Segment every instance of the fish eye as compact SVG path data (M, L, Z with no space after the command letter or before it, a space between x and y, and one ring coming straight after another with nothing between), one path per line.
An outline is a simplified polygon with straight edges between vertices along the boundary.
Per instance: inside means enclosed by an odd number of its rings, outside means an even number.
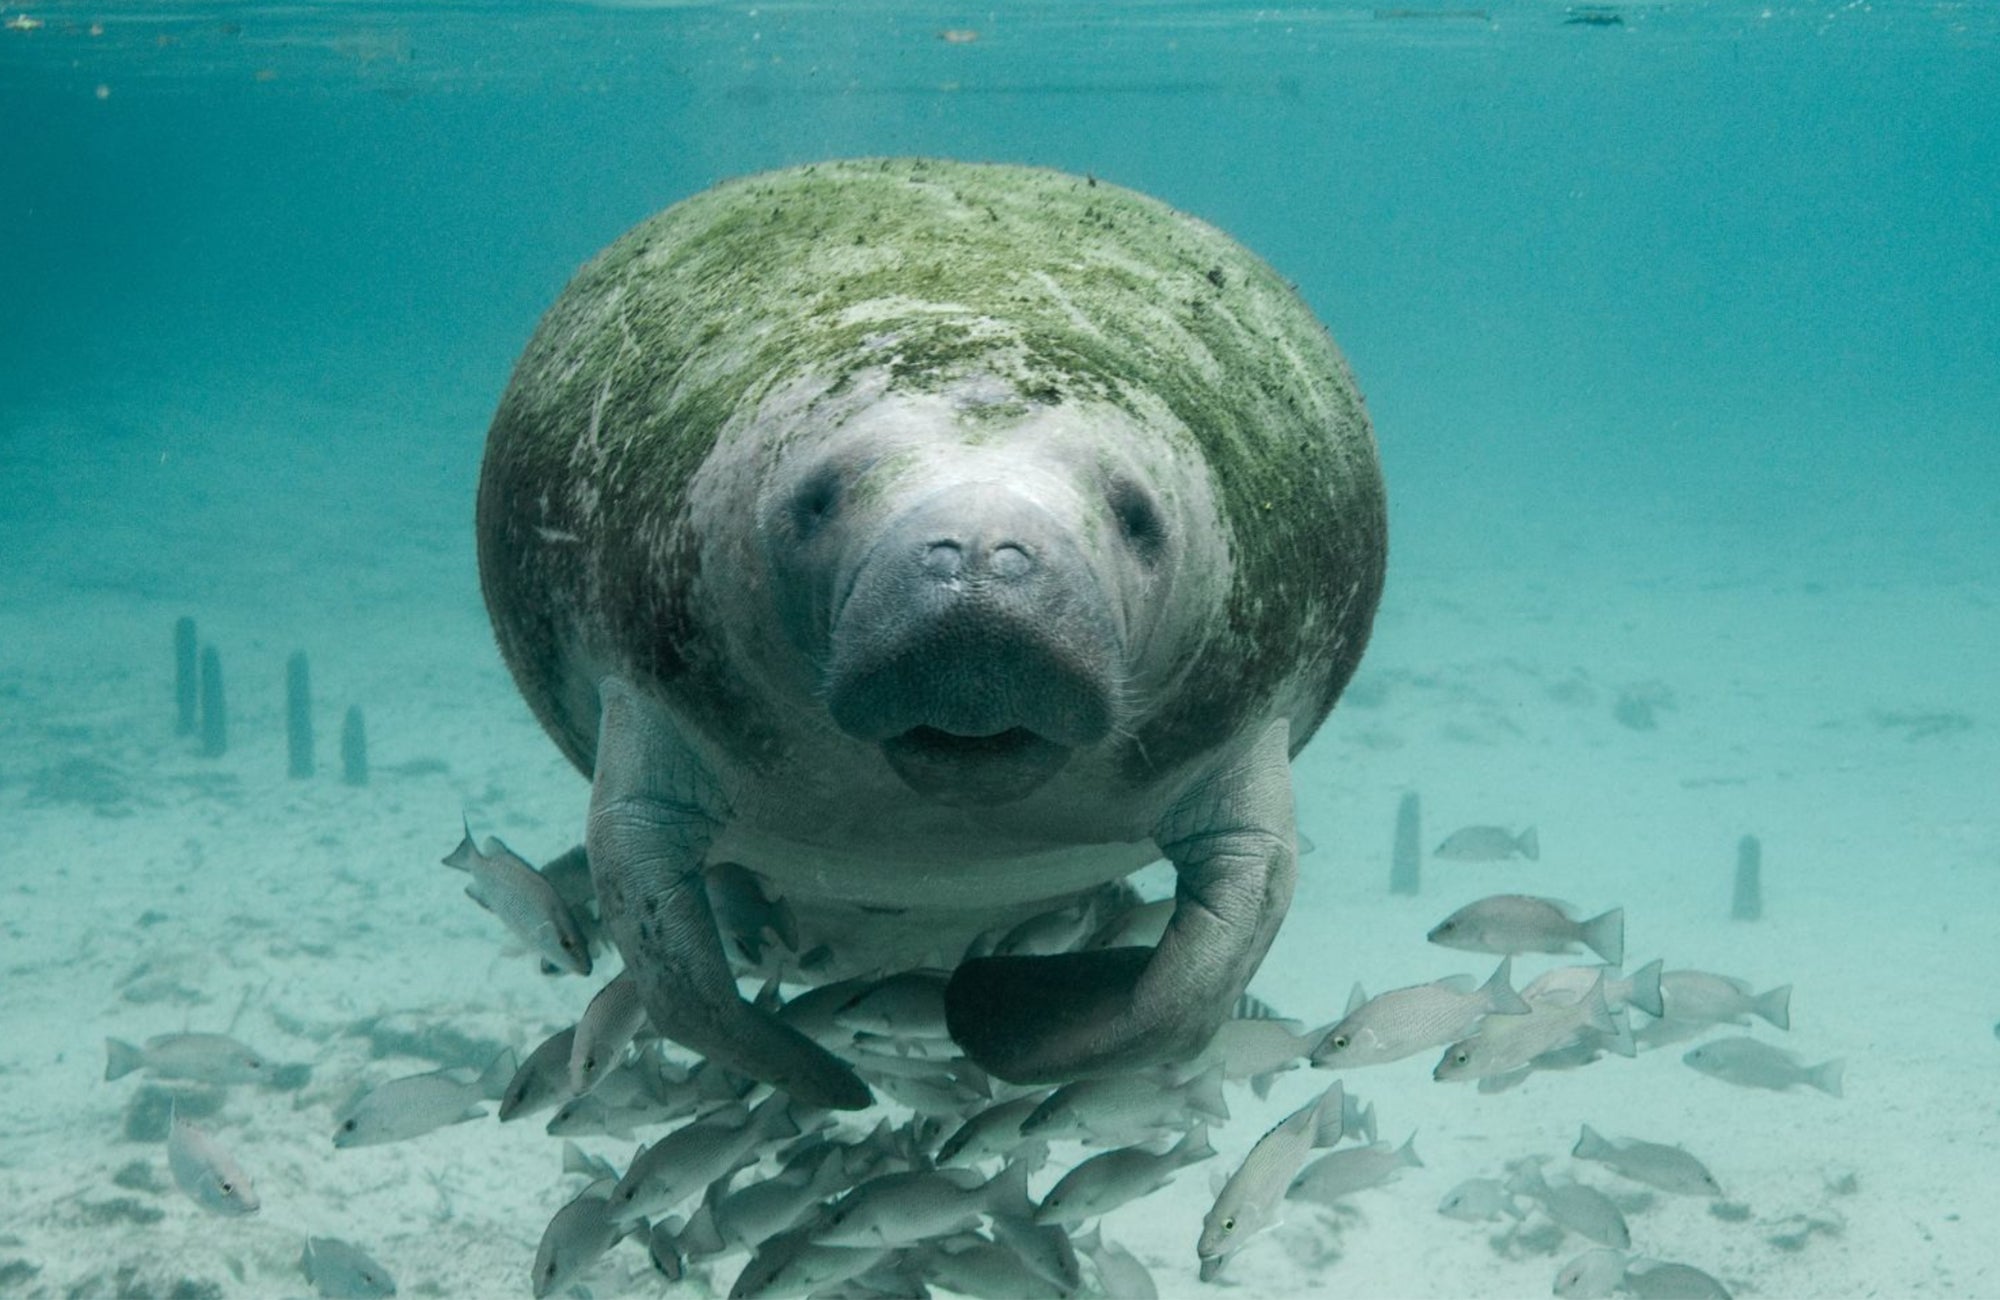
M1343 1034L1334 1036L1331 1045L1336 1049L1344 1049L1350 1045L1350 1038Z
M1462 1065L1469 1062L1469 1051L1461 1051L1454 1054L1454 1063Z
M341 1127L341 1131L346 1132L352 1132L356 1130L357 1126L357 1120L353 1118L349 1118L342 1123Z
M1222 1220L1221 1226L1224 1232L1233 1232L1236 1225L1236 1219L1232 1216Z

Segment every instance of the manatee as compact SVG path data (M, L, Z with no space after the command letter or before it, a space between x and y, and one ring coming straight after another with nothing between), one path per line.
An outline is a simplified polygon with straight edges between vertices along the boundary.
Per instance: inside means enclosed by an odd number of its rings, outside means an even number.
M703 873L729 864L790 910L815 979L943 964L948 1031L972 1060L1011 1082L1051 1082L1192 1056L1227 1016L1272 942L1295 888L1296 844L1289 762L1321 724L1358 664L1378 605L1386 551L1385 496L1370 424L1345 361L1292 287L1219 230L1129 189L1050 170L917 159L824 162L725 182L647 219L582 267L541 321L497 406L480 474L476 522L481 585L504 660L535 716L591 785L584 844L603 919L661 1033L716 1062L824 1107L862 1107L870 1094L846 1063L741 994ZM1157 946L958 960L973 937L1087 897L1162 857L1175 869L1178 900Z

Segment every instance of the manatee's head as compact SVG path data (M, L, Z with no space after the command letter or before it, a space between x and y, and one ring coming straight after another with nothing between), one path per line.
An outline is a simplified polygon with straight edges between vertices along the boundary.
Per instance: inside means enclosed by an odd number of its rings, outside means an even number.
M1043 785L1081 751L1121 732L1127 721L1192 531L1198 532L1207 494L1161 480L1156 468L1175 459L1139 455L1148 442L1120 411L1056 399L1026 400L998 380L974 380L931 394L890 394L787 450L759 494L765 560L785 637L811 663L819 699L840 732L878 748L894 771L917 794L948 805L995 805L1019 799Z

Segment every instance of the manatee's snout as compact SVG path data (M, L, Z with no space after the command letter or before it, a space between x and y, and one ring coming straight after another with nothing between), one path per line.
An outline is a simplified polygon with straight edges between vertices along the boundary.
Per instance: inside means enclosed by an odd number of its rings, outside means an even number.
M943 802L992 804L1022 797L1058 771L1076 747L1100 740L1112 728L1119 641L1108 598L1074 533L1033 497L1005 485L972 484L942 490L893 520L860 561L847 596L834 611L826 696L832 719L849 736L880 744L891 765L914 790Z

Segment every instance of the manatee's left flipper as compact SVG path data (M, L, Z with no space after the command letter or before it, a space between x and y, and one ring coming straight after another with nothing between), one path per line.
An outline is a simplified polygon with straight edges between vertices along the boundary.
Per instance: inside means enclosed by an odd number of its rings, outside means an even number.
M1190 1057L1200 1051L1232 1009L1265 955L1287 910L1296 878L1295 830L1288 753L1289 727L1283 719L1273 722L1235 762L1198 785L1174 805L1155 830L1155 840L1178 873L1175 910L1158 947L1113 949L1033 958L979 958L962 963L947 989L947 1022L953 1037L978 1064L1012 1083L1044 1082Z
M715 786L660 709L626 682L612 676L599 683L601 711L586 847L602 915L638 986L649 1017L662 1034L727 1068L782 1089L808 1106L855 1110L871 1103L870 1092L853 1071L809 1038L741 999L712 913L702 872L703 859L727 815Z

